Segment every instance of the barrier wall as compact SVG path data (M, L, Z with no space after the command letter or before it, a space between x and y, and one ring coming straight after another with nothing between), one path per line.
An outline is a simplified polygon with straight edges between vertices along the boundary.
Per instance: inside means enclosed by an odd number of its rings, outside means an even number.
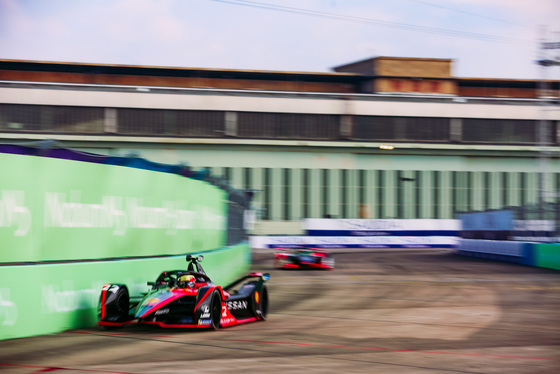
M534 249L535 251L534 255L535 261L536 266L560 270L560 244L556 243L557 244L533 244Z
M509 241L479 240L475 239L460 239L457 248L457 253L463 255L474 257L517 263L531 266L535 265L533 244L529 243Z
M560 269L560 244L541 244L535 241L541 240L551 242L555 240L555 222L551 220L516 220L514 210L507 209L498 211L472 212L459 215L462 227L461 236L455 251L461 255L518 263L531 266L544 267L554 269Z
M470 239L460 239L456 250L457 254L468 256L522 264L527 265L560 270L560 244L547 244L507 241L482 240Z
M161 271L168 270L186 269L185 255L169 256L169 257L126 260L84 262L74 263L9 266L0 266L0 339L18 338L53 333L69 329L93 326L97 321L97 306L102 286L107 282L126 283L133 296L148 290L147 281L154 281ZM246 272L249 268L251 252L247 242L231 247L204 253L203 267L212 280L217 284L224 285Z
M323 248L454 248L457 244L461 221L445 219L305 219L303 223L306 232L306 236L264 236L252 238L251 244L253 248L263 248L307 246Z
M225 243L226 201L224 191L207 183L175 175L125 167L40 157L4 154L0 154L0 174L2 178L0 185L0 263L12 263L63 260L75 260L188 253L194 251L198 252L223 247Z
M339 237L348 236L396 236L419 237L433 236L437 237L448 236L458 237L460 232L460 221L452 219L304 219L303 224L307 236L335 236Z
M324 237L312 236L255 236L250 239L251 246L254 248L273 248L277 247L290 248L301 246L306 246L329 249L342 248L455 248L458 241L458 237L442 236L410 237L388 236L362 237L342 237L328 236Z

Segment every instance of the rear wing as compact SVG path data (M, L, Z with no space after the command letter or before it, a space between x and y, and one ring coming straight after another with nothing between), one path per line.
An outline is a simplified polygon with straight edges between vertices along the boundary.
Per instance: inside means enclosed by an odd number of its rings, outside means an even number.
M249 274L244 276L238 279L232 283L222 288L227 291L227 290L232 288L249 278L259 278L259 281L264 283L270 279L270 274L268 273L251 273Z

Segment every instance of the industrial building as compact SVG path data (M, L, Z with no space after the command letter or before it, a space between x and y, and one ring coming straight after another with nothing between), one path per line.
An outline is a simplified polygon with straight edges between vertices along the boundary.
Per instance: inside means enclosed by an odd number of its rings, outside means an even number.
M495 209L557 201L560 188L560 163L558 149L560 142L560 81L454 77L452 71L454 60L392 57L377 57L336 67L329 73L292 72L91 64L11 60L0 60L0 142L21 144L51 138L66 147L117 156L131 155L162 163L187 165L194 169L208 168L212 174L225 176L235 188L255 191L253 205L257 213L257 223L252 232L260 234L296 234L300 232L302 218L455 218L458 212Z

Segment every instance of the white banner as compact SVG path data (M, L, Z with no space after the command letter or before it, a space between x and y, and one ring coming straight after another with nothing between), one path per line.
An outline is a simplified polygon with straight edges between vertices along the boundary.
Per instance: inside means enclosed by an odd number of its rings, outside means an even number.
M342 237L330 236L255 236L250 238L250 244L252 248L268 248L288 246L288 247L299 246L306 246L324 248L384 248L413 247L417 248L426 247L455 247L460 239L450 236L422 236L418 237L396 236L371 236L367 237L359 236L344 236Z
M332 230L336 231L340 230L347 231L447 231L445 230L454 231L460 230L461 220L449 219L304 219L304 230L323 230L328 231Z

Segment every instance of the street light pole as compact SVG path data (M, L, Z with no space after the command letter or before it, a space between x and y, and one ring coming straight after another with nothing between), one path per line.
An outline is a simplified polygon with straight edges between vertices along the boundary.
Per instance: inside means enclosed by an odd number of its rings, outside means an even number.
M540 32L537 64L539 65L539 73L538 96L540 103L540 112L538 126L539 164L538 191L538 201L539 219L545 219L544 211L545 207L546 199L552 197L558 198L557 192L552 196L548 193L547 189L549 185L548 160L548 152L547 147L551 146L551 131L550 122L547 117L548 107L551 95L546 73L548 67L560 65L560 61L554 59L548 58L546 51L551 50L560 49L560 42L547 42L546 27L542 26Z

